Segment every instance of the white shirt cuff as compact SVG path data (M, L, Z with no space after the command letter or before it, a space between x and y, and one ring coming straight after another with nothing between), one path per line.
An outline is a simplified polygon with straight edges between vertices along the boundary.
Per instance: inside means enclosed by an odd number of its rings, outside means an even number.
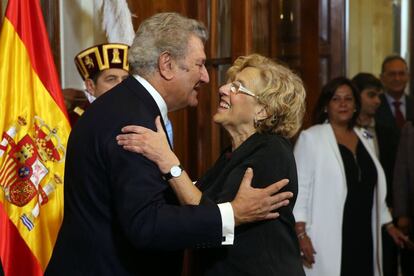
M218 204L218 206L220 211L222 222L222 245L232 245L234 241L234 230L235 226L234 215L232 207L230 201L225 203Z

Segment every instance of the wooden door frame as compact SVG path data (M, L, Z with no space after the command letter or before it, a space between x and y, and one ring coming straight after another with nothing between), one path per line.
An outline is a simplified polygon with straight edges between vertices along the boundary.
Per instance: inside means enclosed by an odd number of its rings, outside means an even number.
M61 60L60 62L61 55L60 50L61 52L60 41L60 26L59 1L55 0L42 0L40 1L44 19L46 28L48 35L50 45L55 64L56 69L58 73L59 78L61 81L61 74L60 76L61 68Z
M410 22L410 28L409 32L411 33L410 38L410 42L409 46L410 52L410 58L408 62L408 63L410 70L410 94L414 96L414 34L413 36L414 28L414 19L412 18L414 15L414 3L411 3L410 8L410 12L409 10L410 16L409 14Z

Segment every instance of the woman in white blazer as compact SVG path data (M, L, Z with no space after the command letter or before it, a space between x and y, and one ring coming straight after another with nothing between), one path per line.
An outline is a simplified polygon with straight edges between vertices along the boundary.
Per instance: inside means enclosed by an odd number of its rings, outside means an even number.
M387 229L396 242L401 246L405 238L392 224L392 218L385 204L386 186L384 172L369 143L370 137L362 133L354 127L360 108L360 100L356 89L349 79L341 77L332 80L324 87L316 107L315 118L316 125L302 132L295 146L295 155L298 173L299 192L294 211L296 222L296 230L300 243L306 274L312 276L338 276L355 275L376 276L382 275L381 262L381 225L388 224Z

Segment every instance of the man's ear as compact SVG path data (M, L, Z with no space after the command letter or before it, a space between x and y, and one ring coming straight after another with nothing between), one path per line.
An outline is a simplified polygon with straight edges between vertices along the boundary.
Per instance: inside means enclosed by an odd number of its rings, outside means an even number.
M91 79L86 79L85 82L86 89L89 94L91 94L91 95L96 97L96 87L94 81Z
M167 80L171 80L174 76L173 65L173 60L170 53L166 51L162 53L161 54L158 59L158 65L160 74L163 78Z

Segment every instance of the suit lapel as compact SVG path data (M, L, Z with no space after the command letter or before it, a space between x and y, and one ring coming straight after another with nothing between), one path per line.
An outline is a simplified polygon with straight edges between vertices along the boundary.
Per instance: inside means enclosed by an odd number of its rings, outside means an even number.
M155 101L151 95L133 76L129 76L124 82L126 86L135 96L139 97L141 101L145 102L151 113L151 114L155 114L154 121L154 125L155 123L155 118L156 116L160 116L162 127L165 133L167 133L166 129L165 124L161 115L161 113ZM172 146L168 138L167 140L169 145L172 150Z
M412 96L405 96L406 98L406 120L414 120L414 97Z
M376 118L376 123L377 123L381 125L386 125L397 128L395 121L394 116L387 100L386 96L383 94L380 95L381 100L381 104L378 109L375 116Z
M342 157L339 150L338 143L335 136L334 132L330 124L324 124L323 127L323 139L325 139L327 143L333 152L336 159L340 166L341 172L341 174L344 180L344 183L346 183L346 180L344 168Z

